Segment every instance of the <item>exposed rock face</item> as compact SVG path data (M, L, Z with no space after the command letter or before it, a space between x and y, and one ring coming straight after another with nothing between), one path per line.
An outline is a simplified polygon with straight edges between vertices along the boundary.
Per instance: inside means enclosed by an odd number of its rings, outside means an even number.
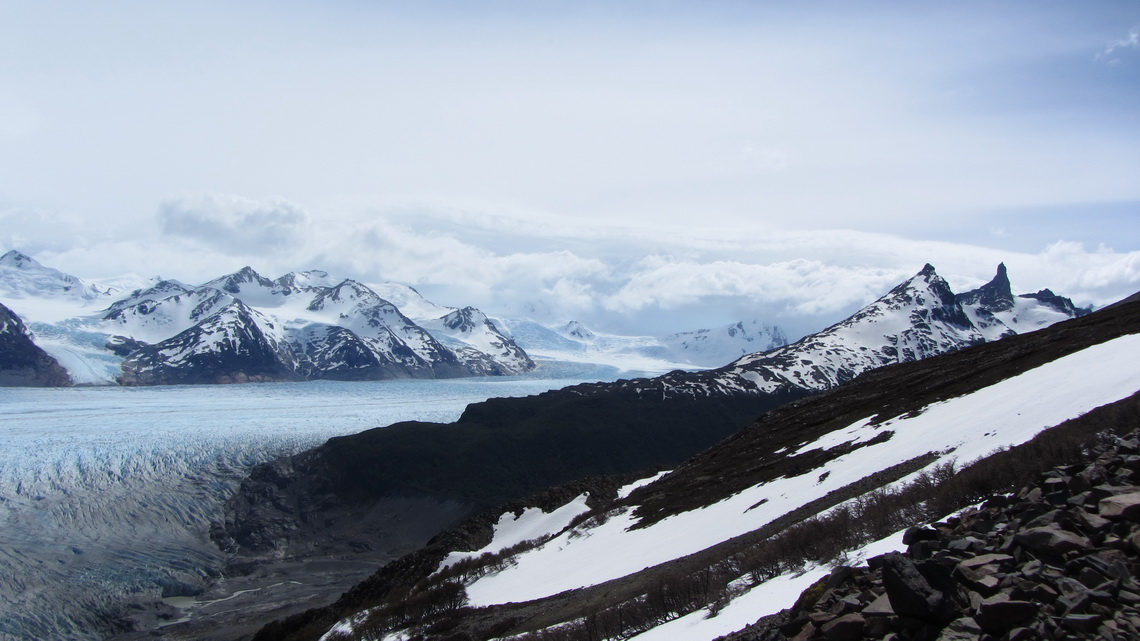
M23 322L5 306L0 305L0 386L66 386L72 384L69 376L56 360L39 347L34 344Z
M904 538L908 551L871 558L866 567L841 567L805 593L795 607L730 636L725 641L842 639L951 640L1105 639L1111 641L1140 638L1140 487L1140 431L1091 453L1091 462L1057 469L1045 474L1037 485L1023 488L1017 495L992 497L980 506L928 527L912 528Z

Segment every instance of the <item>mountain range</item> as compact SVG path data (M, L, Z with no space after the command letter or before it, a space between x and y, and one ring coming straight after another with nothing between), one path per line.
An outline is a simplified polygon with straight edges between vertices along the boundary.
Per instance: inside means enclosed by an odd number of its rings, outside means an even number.
M1139 548L1110 533L1132 532L1122 514L1103 507L1109 498L1121 505L1135 498L1137 442L1121 441L1109 475L1105 456L1091 464L1084 456L1133 432L1140 413L1140 302L1126 302L1033 332L1022 331L1068 306L1045 293L1012 301L1002 291L1003 269L989 288L954 297L929 268L844 322L767 357L749 357L726 368L579 393L579 399L621 394L676 408L682 400L708 407L716 396L804 393L707 449L678 455L664 475L650 472L571 483L485 511L381 569L329 605L276 621L257 633L256 640L348 639L714 639L790 607L776 622L738 634L738 639L877 638L956 639L1045 638L1017 624L1047 607L1057 615L1034 624L1071 638L1105 638L1097 626L1112 617L1091 606L1099 593L1128 600ZM334 440L314 451L256 469L236 500L309 507L330 497L340 479L315 473L345 466L354 477L362 472L354 457L386 465L382 452L368 444L386 431L445 430L437 436L451 447L468 445L461 427L401 425ZM592 435L596 458L616 448L629 455L620 432L638 431L629 448L652 449L680 433L656 414L647 426L628 425L623 414ZM840 567L871 556L872 567L906 567L913 579L884 578L877 592L831 600L829 590L855 574ZM912 518L936 519L989 498L970 518L974 534L951 543L946 535L960 520L952 516L933 530L904 531ZM534 471L508 441L520 437L514 431L498 439L495 460L523 476ZM499 416L539 411L537 403L499 401ZM269 486L288 487L302 479L319 494L273 495ZM419 476L413 484L440 501L445 489ZM574 436L559 440L548 432L546 446L573 453ZM545 393L545 403L566 412L566 392ZM842 363L842 355L858 356L845 373L820 365ZM876 556L910 544L909 560ZM1003 565L1003 582L987 578L986 563ZM796 615L816 603L835 604L825 613ZM893 364L860 370L866 359L885 359ZM1034 577L1049 577L1059 588L1037 588ZM356 483L358 492L381 480L374 475ZM484 460L480 483L496 477ZM877 615L885 626L881 635L869 628ZM988 336L974 319L990 320ZM829 355L823 338L837 340ZM1076 558L1092 551L1106 559Z
M430 302L409 286L391 282L369 285L316 270L290 273L271 281L249 267L195 286L171 279L130 277L94 284L41 264L16 250L0 256L0 302L23 316L31 338L67 371L72 383L140 385L180 383L221 383L323 379L348 380L513 375L535 370L536 360L593 363L617 369L664 371L678 367L691 369L720 365L741 355L782 345L788 342L779 328L757 321L742 321L728 326L660 337L599 335L572 321L552 328L524 318L490 318L476 307L449 307Z
M306 380L310 379L363 380L410 377L425 378L517 374L535 368L528 355L473 308L445 312L437 328L438 339L364 284L348 279L335 279L320 271L294 272L271 281L248 267L197 286L163 278L131 291L85 284L79 279L42 265L14 250L0 257L0 281L7 296L24 304L29 300L74 304L77 310L107 303L107 308L49 323L34 323L34 331L80 382L116 382L122 385Z

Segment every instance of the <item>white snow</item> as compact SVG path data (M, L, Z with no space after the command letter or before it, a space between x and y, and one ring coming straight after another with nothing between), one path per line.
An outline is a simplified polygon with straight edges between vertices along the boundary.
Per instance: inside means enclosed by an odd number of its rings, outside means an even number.
M583 494L566 504L548 513L538 508L527 508L519 515L503 513L494 527L493 540L486 546L475 551L453 552L441 563L440 570L464 559L477 557L485 553L499 551L522 542L541 538L561 531L577 516L590 510L586 503L589 495Z
M715 616L710 616L707 609L699 610L665 623L631 638L640 641L708 641L739 630L761 618L778 612L793 605L803 591L830 572L830 568L814 565L796 573L787 573L764 582L732 600ZM902 542L902 532L898 532L850 552L847 560L848 564L856 564L869 558L905 548Z
M518 556L517 565L481 578L467 588L473 606L526 601L571 589L596 584L706 548L735 535L749 532L801 505L891 465L931 452L949 451L930 466L952 458L965 462L981 457L998 448L1023 443L1044 429L1140 390L1140 335L1130 335L1075 353L966 396L931 405L917 416L893 418L872 429L861 420L850 427L860 439L868 429L894 431L890 441L861 448L803 476L781 479L752 488L708 507L669 517L649 527L626 531L634 523L630 514L622 514L597 527L558 536L541 547ZM834 439L826 437L812 446L830 444ZM823 472L831 473L820 481Z

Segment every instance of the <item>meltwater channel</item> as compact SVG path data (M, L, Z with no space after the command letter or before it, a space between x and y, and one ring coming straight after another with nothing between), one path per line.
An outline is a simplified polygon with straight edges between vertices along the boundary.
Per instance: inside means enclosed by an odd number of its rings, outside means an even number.
M0 388L0 639L103 639L117 603L146 594L160 595L163 584L203 581L207 570L221 565L222 555L208 540L209 523L220 520L224 502L254 465L320 444L327 438L406 420L445 422L457 419L467 404L493 397L524 396L589 380L613 380L616 371L585 366L547 365L542 376L439 380L409 380L345 383L331 382L132 388L106 387L52 389Z

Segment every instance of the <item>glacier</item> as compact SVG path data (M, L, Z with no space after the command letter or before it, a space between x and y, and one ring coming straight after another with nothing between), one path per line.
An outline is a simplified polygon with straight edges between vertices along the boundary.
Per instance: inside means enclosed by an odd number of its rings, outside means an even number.
M545 363L539 373L514 377L345 383L328 381L227 386L96 387L78 388L0 388L0 640L55 638L99 639L115 628L124 602L193 593L214 578L224 558L208 538L210 523L220 519L223 503L254 465L315 446L330 437L406 420L445 422L456 420L467 404L495 396L524 396L589 380L612 378L618 370Z

